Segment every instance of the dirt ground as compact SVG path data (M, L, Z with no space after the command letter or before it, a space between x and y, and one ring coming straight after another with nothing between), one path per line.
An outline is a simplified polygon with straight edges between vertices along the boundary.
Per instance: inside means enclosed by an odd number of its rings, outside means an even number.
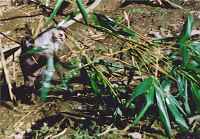
M1 101L0 110L0 139L14 138L19 139L17 137L26 132L27 138L33 138L32 131L43 130L44 134L47 130L52 132L52 134L59 134L61 126L65 133L62 138L70 138L77 133L77 129L81 126L89 125L91 129L90 130L95 133L96 128L95 125L101 129L107 125L111 124L109 120L110 116L109 111L101 120L99 117L99 112L97 108L95 108L95 99L91 96L86 98L84 95L85 91L81 90L71 94L66 91L64 97L60 98L53 98L46 102L39 101L35 104L32 105L19 103L16 107L10 101ZM114 0L103 0L102 4L95 11L101 12L121 22L126 22L123 15L128 14L130 20L130 24L133 28L133 29L147 37L155 37L156 32L157 33L162 36L173 36L179 34L185 18L189 14L193 14L195 18L195 25L194 29L199 30L200 28L200 1L189 0L185 2L177 1L177 3L182 5L184 9L175 9L167 8L164 6L154 5L150 5L143 3L132 3L120 8L118 3ZM0 6L4 9L0 18L0 31L7 35L11 38L18 41L23 37L25 24L27 24L35 29L42 17L38 14L40 10L35 10L35 6L29 5L10 6ZM23 79L16 55L15 62L8 62L8 67L10 71L12 82L16 82L16 85L19 86L23 84ZM1 44L5 49L14 48L17 44L5 38L1 37ZM76 25L74 25L68 29L77 36L85 36L84 30ZM144 138L160 138L160 136L164 137L161 132L150 133L152 132L145 131ZM108 135L101 138L128 138L127 135L111 135L113 136ZM40 137L40 131L37 136L34 134L35 137ZM85 39L85 37L82 38L76 37L80 39ZM78 32L83 34L75 34ZM0 93L4 93L3 89ZM106 38L102 38L102 41ZM46 126L47 122L49 126ZM8 60L12 61L12 59Z

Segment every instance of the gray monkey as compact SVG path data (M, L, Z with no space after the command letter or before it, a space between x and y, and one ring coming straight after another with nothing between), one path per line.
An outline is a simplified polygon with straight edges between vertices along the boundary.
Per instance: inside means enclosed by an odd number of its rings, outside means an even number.
M66 39L65 34L63 30L59 28L51 28L43 32L37 36L34 41L30 36L28 36L23 39L22 38L21 46L22 50L20 56L19 55L19 60L21 68L24 78L24 83L25 91L30 92L31 90L32 96L36 94L36 89L38 82L39 81L43 80L47 82L49 82L50 78L49 81L45 80L46 76L49 76L45 73L52 74L54 74L54 63L51 63L51 65L48 65L48 61L52 61L54 58L55 52L62 48L63 43L64 45L65 37ZM35 48L39 50L38 52L30 54L29 52Z

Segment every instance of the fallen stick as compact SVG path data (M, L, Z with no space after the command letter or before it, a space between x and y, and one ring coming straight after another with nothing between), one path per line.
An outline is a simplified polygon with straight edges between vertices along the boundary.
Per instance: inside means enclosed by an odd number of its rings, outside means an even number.
M4 54L2 48L0 47L1 58L1 62L4 74L6 82L8 86L8 90L9 92L10 98L12 101L16 101L16 98L12 91L12 87L11 82L9 76L9 72L6 66L6 64ZM0 43L1 45L1 40Z

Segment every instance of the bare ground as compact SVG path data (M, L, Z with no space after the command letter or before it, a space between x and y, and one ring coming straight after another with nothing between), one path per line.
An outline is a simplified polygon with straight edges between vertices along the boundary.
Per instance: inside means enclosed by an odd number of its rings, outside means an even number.
M109 116L107 117L99 118L101 112L97 107L95 110L95 100L92 96L88 98L84 96L86 92L82 90L77 93L64 95L63 99L57 98L51 99L47 102L38 101L38 104L30 105L18 103L18 106L14 106L11 102L3 101L0 106L0 138L12 138L12 135L19 136L26 131L27 138L33 138L32 131L43 130L53 136L57 135L64 130L63 136L66 138L71 138L81 126L88 126L83 129L89 129L91 133L95 134L96 130L104 129L107 125L111 124L109 120L110 113L103 114ZM173 9L157 6L133 3L124 7L119 8L115 0L109 1L104 0L102 5L97 10L98 12L102 12L107 15L111 16L115 19L124 22L124 15L125 11L129 15L130 23L134 30L148 37L150 32L159 32L162 36L173 35L179 33L186 15L192 13L195 18L195 28L200 29L200 11L198 11L200 7L200 2L191 0L183 4L184 10L178 9ZM18 41L23 37L25 24L28 24L31 28L35 29L42 17L40 16L36 16L39 12L35 10L35 6L20 5L22 6L7 7L3 10L3 14L0 19L0 31L6 34L13 39ZM23 84L21 72L16 59L15 64L11 63L8 64L12 81L16 81L17 87ZM164 135L160 129L156 130L154 132L147 130L142 132L144 138L159 138ZM83 36L87 33L84 32L84 28L77 28L77 25L73 25L69 30L75 34L75 38L87 39ZM8 47L16 46L16 44L9 40L4 38L2 38L1 46ZM127 135L111 135L107 134L102 138L127 138ZM45 123L48 123L48 129L45 130ZM29 16L34 15L36 17L20 17L23 16ZM84 34L76 34L76 31ZM105 37L100 40L104 41ZM1 93L5 93L3 89ZM141 130L134 130L138 132ZM3 19L9 19L4 21ZM33 134L35 136L41 136Z

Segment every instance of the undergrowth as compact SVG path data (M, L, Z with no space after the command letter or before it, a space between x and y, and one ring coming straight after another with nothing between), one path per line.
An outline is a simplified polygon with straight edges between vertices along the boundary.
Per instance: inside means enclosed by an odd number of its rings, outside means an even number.
M194 20L192 16L188 15L183 26L181 34L174 37L174 42L169 42L167 38L163 38L155 40L146 37L136 32L133 28L126 26L123 22L119 22L112 18L100 13L88 13L82 0L77 0L72 2L77 5L77 10L61 21L57 24L55 26L63 24L72 19L79 11L83 17L83 22L77 20L77 23L82 25L88 29L92 29L98 32L103 32L104 36L115 41L115 48L110 48L104 44L100 44L100 46L95 46L91 49L84 49L84 44L76 45L75 51L80 55L77 57L71 57L65 62L67 72L65 72L59 84L48 87L57 91L68 91L73 92L73 80L79 76L82 85L83 83L90 95L91 91L98 99L96 103L97 107L105 106L112 110L112 118L113 125L117 125L121 121L126 121L129 125L124 129L127 131L131 128L136 126L142 121L146 119L151 119L150 121L160 120L167 136L172 136L173 134L172 130L175 126L180 132L193 132L192 125L188 123L187 117L199 113L200 95L200 42L192 39L191 34ZM64 0L58 0L51 15L47 20L46 25L50 24L55 17L59 16L58 11ZM87 132L82 133L81 131L72 136L75 139L80 138L80 134L85 138L91 138ZM42 96L43 98L48 97L46 90L41 90ZM68 37L72 39L73 35Z

